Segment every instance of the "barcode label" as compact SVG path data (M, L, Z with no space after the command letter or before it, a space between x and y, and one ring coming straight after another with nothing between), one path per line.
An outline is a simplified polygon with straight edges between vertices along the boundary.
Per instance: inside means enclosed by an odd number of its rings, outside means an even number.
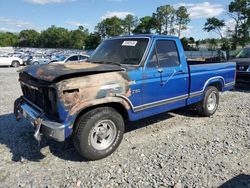
M122 46L136 46L137 42L138 41L124 41L122 44Z

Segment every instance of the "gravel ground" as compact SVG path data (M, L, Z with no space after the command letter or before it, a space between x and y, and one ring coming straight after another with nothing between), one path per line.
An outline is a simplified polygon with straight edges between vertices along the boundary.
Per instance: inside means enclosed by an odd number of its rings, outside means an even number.
M60 143L44 139L39 147L33 137L33 129L27 121L16 122L12 113L14 100L21 95L16 69L10 68L0 68L0 183L0 187L173 187L177 188L186 187L250 187L250 87L242 86L233 91L221 94L220 108L212 118L200 118L195 111L184 109L174 111L133 123L129 123L127 132L122 143L116 152L110 156L102 160L91 162L82 160L73 147L72 140Z

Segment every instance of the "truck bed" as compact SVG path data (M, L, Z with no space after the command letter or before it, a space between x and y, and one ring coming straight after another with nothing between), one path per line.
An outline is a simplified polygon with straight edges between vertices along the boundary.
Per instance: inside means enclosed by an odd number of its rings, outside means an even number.
M235 63L233 62L205 62L207 63L202 62L190 61L192 62L188 62L188 65L190 77L190 88L189 90L190 96L196 96L194 95L200 96L199 93L202 93L206 87L206 84L209 83L209 80L220 81L222 87L221 91L231 89L233 88L235 75ZM192 100L190 103L193 102Z

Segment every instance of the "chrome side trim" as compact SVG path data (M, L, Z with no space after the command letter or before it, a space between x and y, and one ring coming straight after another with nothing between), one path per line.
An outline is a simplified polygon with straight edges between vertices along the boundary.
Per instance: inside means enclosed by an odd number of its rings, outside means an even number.
M168 104L184 100L188 98L188 95L183 95L167 99L162 100L149 103L148 103L141 105L137 106L133 106L132 102L126 97L122 95L118 94L114 95L118 97L119 97L127 101L131 107L134 112L138 112L143 110L155 107Z
M196 92L190 93L189 98L191 98L203 95L203 91L200 91Z
M166 99L153 102L144 104L142 105L137 106L133 106L132 102L126 96L118 94L114 95L117 97L119 97L123 99L128 102L134 112L138 112L147 109L159 106L176 102L181 101L186 99L195 97L203 95L206 88L209 82L210 81L214 79L222 79L223 83L223 87L227 87L235 85L235 82L224 83L226 82L222 76L215 76L217 77L213 77L207 80L202 90L190 93L188 96L188 94L175 97Z
M168 104L184 100L188 98L188 95L184 95L180 96L171 98L158 101L150 103L144 104L145 105L136 106L134 109L135 112L141 111L147 109L159 106Z

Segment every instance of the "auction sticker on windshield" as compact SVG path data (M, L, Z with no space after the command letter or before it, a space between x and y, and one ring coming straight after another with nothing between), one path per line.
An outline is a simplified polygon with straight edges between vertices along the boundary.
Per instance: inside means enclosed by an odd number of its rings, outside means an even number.
M122 46L136 46L137 42L138 41L124 41L122 44Z

